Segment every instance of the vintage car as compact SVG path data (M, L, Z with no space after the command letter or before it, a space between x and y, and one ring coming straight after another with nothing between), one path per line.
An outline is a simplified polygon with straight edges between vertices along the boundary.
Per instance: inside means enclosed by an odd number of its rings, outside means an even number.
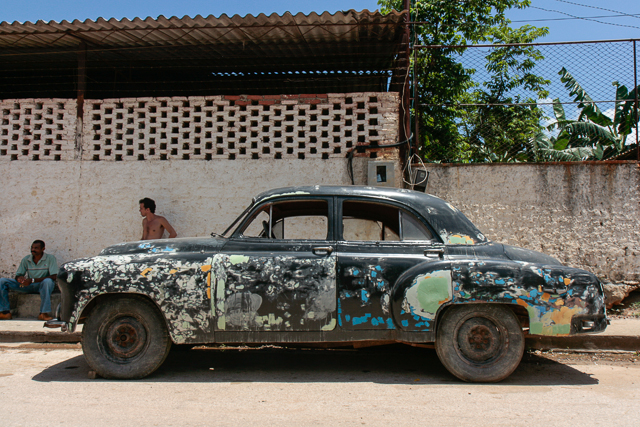
M548 255L490 241L456 208L436 197L411 190L364 187L313 186L278 189L261 193L223 234L210 237L131 242L109 246L97 256L63 264L57 277L63 300L57 318L48 324L72 331L83 322L82 345L88 365L104 378L139 378L151 374L162 364L173 344L266 344L322 346L362 346L395 343L435 347L441 362L452 374L465 381L491 382L503 380L513 372L523 356L525 334L561 336L605 330L607 323L602 285L593 273L565 266Z

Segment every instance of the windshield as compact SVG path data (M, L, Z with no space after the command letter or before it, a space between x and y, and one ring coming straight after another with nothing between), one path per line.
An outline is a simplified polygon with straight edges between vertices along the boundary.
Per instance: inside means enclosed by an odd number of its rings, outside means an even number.
M252 201L248 207L236 218L233 222L220 236L225 237L229 237L229 234L232 229L244 218L254 205L256 200L252 200Z

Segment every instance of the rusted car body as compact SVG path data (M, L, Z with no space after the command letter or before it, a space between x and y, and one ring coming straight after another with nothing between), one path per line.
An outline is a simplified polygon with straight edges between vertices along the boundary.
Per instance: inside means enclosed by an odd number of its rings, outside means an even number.
M57 276L63 299L57 322L69 331L83 322L83 348L89 364L103 377L132 378L148 375L161 365L172 344L247 343L362 345L398 342L419 345L433 343L443 364L457 377L469 381L499 381L512 373L522 357L525 333L557 336L604 331L607 323L602 286L597 277L586 271L564 266L552 257L533 251L491 242L456 208L436 197L408 190L361 187L318 186L277 189L260 194L225 233L206 238L187 238L125 243L107 247L97 256L65 263Z

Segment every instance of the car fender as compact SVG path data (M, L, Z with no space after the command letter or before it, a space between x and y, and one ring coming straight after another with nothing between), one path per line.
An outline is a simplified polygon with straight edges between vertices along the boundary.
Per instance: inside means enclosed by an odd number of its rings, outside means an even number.
M105 295L140 294L148 297L160 310L167 323L171 339L178 344L204 341L211 330L210 295L210 283L211 257L193 260L193 257L182 256L173 258L134 254L135 255L116 255L100 256L68 263L63 266L65 281L63 285L71 289L62 291L76 301L67 321L73 330L85 311L97 297Z
M574 319L585 318L601 319L605 317L602 286L596 276L586 271L559 265L542 265L518 261L466 260L445 260L436 262L425 261L404 273L395 284L393 291L393 314L395 323L404 331L434 331L439 311L451 304L480 303L495 303L522 306L529 316L530 333L542 335L568 335L578 332L574 324Z

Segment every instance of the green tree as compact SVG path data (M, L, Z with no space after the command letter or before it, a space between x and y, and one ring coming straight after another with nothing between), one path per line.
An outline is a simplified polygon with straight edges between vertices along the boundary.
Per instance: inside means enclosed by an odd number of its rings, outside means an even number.
M466 68L458 61L466 49L462 47L451 47L489 41L493 38L499 39L499 31L506 31L509 22L504 13L511 8L524 8L530 4L530 0L468 0L462 1L440 0L413 0L411 8L412 20L420 23L414 26L414 44L435 46L439 45L444 47L421 49L415 52L414 72L416 73L417 95L413 105L422 105L413 112L415 119L419 121L425 159L449 161L470 157L472 153L469 142L459 131L460 123L469 113L458 105L477 84L473 81L474 70ZM403 0L378 0L383 12L403 9Z
M494 48L486 57L486 68L490 75L490 79L469 93L465 102L474 105L470 107L468 116L462 120L463 133L468 142L471 153L470 159L477 161L527 161L533 158L528 141L540 130L540 121L546 116L536 103L536 99L546 98L549 93L545 87L551 82L533 73L536 62L544 58L541 52L534 46L505 46ZM490 41L495 44L508 44L531 43L536 39L549 33L547 28L538 28L526 25L515 30L504 24L490 30ZM535 95L535 99L530 96L512 95L516 89L525 91Z
M535 161L562 161L603 160L617 156L623 152L636 147L635 143L627 144L629 136L638 122L638 117L635 108L635 98L640 86L629 92L627 88L616 81L612 83L616 90L616 99L613 119L602 112L598 106L574 77L563 67L559 74L563 82L580 110L577 120L567 119L565 111L558 98L554 99L554 114L557 121L548 126L547 130L558 135L541 132L531 139L529 144L535 153Z

